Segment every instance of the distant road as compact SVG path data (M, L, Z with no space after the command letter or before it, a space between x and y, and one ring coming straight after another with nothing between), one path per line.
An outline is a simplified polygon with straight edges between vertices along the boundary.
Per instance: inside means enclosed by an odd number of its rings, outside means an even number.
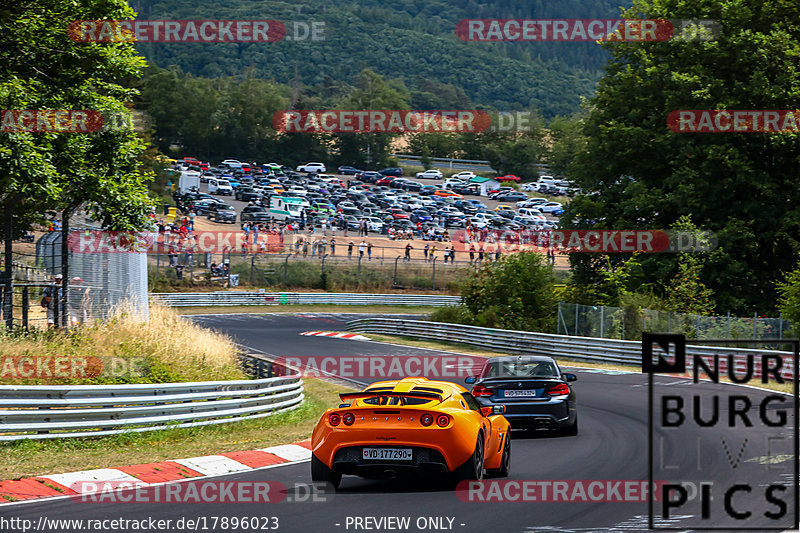
M431 168L461 170L468 170L476 172L496 172L496 170L485 164L446 162L441 162L434 161ZM398 158L400 166L420 165L420 161L400 157L402 158Z

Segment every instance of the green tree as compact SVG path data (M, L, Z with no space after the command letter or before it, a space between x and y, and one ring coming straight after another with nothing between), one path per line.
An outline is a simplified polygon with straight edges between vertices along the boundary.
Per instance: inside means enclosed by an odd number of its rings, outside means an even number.
M776 284L779 297L778 307L783 316L796 324L800 324L800 264L799 266L787 273L784 279Z
M554 277L552 269L544 260L541 254L530 252L523 252L504 256L499 261L485 264L466 280L462 289L463 305L474 318L474 324L483 326L548 332L553 330L555 322L556 298L554 291Z
M670 0L637 0L625 16L667 19L697 17L719 20L724 32L712 41L673 40L659 43L606 43L612 57L585 118L586 149L579 152L574 174L583 190L600 193L572 204L566 218L593 222L597 228L666 228L682 215L690 214L699 227L717 233L719 245L702 270L701 280L716 296L718 308L746 314L753 308L775 308L776 290L757 281L774 279L792 267L800 244L800 206L789 199L797 181L796 168L800 155L800 143L796 134L721 134L675 133L666 126L669 112L682 109L793 109L800 99L797 57L800 53L800 5L779 0L711 0L690 6ZM653 254L642 262L650 279L671 279L678 258L667 254ZM592 284L591 270L597 267L583 258L573 258L584 265L576 273Z

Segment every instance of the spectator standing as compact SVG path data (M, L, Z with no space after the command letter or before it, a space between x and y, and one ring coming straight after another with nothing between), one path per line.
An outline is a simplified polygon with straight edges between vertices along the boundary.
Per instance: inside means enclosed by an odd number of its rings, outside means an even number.
M333 256L335 255L335 251L336 241L335 236L332 236L330 241L331 255Z
M349 242L348 249L348 259L350 259L352 258L354 243L352 240Z
M360 258L363 258L366 248L366 242L362 239L361 243L359 245L359 254Z
M372 249L373 245L370 241L367 245L368 262L369 261L371 261Z
M405 247L405 256L404 261L406 262L410 261L411 257L410 258L411 251L413 247L410 242Z
M429 261L428 260L428 256L430 245L427 241L423 249L424 259L425 262Z
M472 265L475 259L475 254L476 250L474 244L471 244L469 249L470 263Z

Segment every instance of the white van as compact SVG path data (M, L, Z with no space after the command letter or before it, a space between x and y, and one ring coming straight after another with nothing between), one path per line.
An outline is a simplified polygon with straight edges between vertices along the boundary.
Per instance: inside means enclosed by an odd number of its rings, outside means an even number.
M270 204L269 213L273 220L281 221L292 220L301 218L301 214L304 208L303 204L304 202L301 198L291 197L273 196L270 200Z
M216 195L223 195L232 196L233 192L233 189L228 180L216 178L209 178L208 184L209 194Z
M542 212L538 209L534 208L519 208L518 212L520 216L531 217L529 218L537 219L540 217Z

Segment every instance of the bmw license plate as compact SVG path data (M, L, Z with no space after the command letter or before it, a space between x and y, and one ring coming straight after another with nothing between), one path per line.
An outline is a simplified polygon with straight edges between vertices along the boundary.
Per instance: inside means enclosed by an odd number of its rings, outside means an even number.
M536 397L537 395L536 390L504 390L504 397Z
M412 449L394 448L363 448L363 459L368 460L385 460L408 461L412 460Z

